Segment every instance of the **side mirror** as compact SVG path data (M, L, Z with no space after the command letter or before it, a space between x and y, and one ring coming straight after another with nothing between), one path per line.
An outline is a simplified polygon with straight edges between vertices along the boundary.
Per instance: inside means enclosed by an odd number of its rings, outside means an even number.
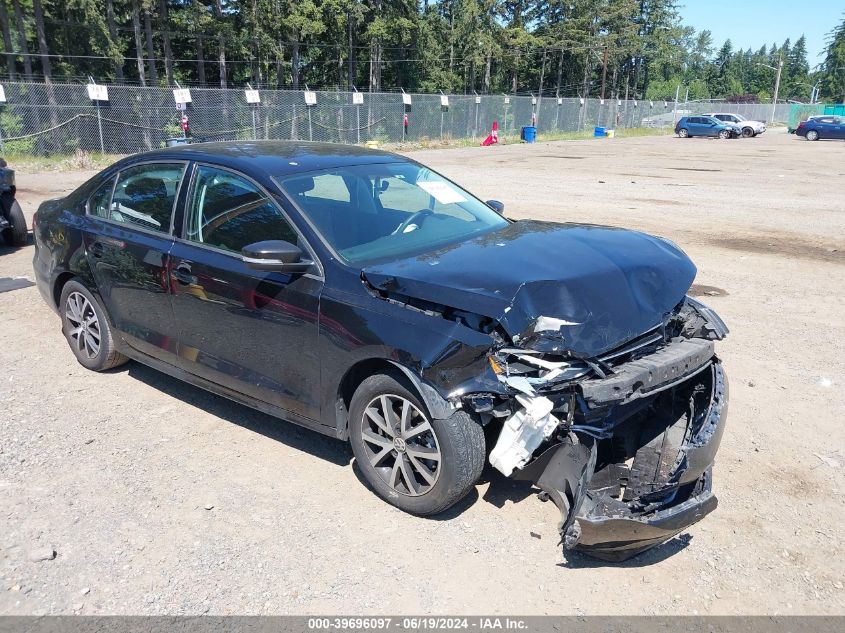
M312 261L302 258L303 252L298 246L282 240L266 240L245 246L242 250L242 260L248 267L256 270L290 272L304 272L312 265Z
M501 215L504 211L505 206L502 202L495 200L489 200L485 203L496 212Z

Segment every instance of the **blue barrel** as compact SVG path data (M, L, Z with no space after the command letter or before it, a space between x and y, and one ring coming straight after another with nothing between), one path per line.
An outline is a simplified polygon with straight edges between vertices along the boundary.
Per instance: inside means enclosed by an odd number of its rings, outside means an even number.
M604 127L595 127L594 130L594 136L597 137L605 137L606 135L606 128Z
M532 126L524 126L521 130L521 138L527 143L534 143L536 139L536 127Z

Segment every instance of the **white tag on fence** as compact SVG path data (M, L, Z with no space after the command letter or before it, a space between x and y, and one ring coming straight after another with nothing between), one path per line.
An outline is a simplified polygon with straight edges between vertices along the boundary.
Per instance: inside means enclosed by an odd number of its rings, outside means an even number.
M352 95L352 104L357 105L362 105L364 101L363 97L363 93L359 92L353 92Z
M475 98L475 102L476 104L480 104L481 102L481 98L480 96L476 96Z
M510 99L509 97L505 97L504 100L505 105L510 104Z
M94 101L109 101L107 86L103 85L92 84L88 84L86 87L89 98Z
M0 103L4 103L6 102L6 98L4 90L4 86L0 85Z
M411 95L406 93L402 93L402 100L404 105L411 105L412 103L411 99Z
M256 104L260 103L260 95L258 90L250 89L245 89L245 95L247 103L252 104Z
M304 91L304 100L306 105L311 106L316 105L317 101L316 92L312 91Z
M191 95L189 89L173 89L174 102L186 104L192 101Z
M446 107L450 106L449 105L449 99L447 95L441 95L440 98L441 106Z

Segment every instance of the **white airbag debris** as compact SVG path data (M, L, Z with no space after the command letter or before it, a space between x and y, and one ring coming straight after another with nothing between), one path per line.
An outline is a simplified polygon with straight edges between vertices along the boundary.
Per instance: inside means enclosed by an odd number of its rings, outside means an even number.
M581 325L581 323L552 317L541 316L536 319L533 329L534 332L549 331L559 331L562 326L572 326Z
M510 476L514 469L523 467L531 458L534 452L544 440L551 436L560 422L551 412L554 405L550 399L537 395L515 395L516 399L523 408L512 415L504 422L502 431L489 458L491 464L506 476ZM508 383L517 388L513 383L517 378L509 378Z

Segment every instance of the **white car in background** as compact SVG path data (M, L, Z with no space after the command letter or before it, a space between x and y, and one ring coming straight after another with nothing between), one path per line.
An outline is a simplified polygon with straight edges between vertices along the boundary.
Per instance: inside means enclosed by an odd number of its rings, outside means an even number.
M732 123L740 127L742 132L742 136L748 138L753 137L766 131L766 127L765 123L758 121L750 120L739 114L729 113L710 113L703 116L710 116L727 123Z

